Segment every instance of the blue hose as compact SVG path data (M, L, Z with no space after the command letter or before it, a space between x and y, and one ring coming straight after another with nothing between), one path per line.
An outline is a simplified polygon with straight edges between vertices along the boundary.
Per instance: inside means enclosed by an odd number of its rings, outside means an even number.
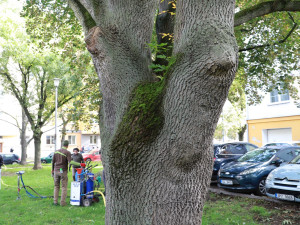
M23 189L24 188L26 193L28 197L35 198L40 198L44 199L47 198L51 198L48 196L42 196L40 195L29 186L25 186L24 181L23 183L22 175L21 177L21 181L23 185ZM26 187L30 188L33 192L34 192L39 196L35 196L29 192L26 188Z

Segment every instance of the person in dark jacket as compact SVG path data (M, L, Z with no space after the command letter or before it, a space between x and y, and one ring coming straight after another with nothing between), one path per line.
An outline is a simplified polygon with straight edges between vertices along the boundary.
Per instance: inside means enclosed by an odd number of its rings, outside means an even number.
M79 153L79 149L78 148L74 148L73 150L73 154L71 158L72 160L73 161L79 163L84 163L84 160L82 154ZM76 168L80 168L80 166L74 165L72 165L72 171L73 181L75 181L75 178Z
M52 174L54 178L54 205L58 205L58 201L60 186L60 182L62 185L61 198L60 205L65 207L66 203L67 192L68 180L68 165L71 161L71 153L67 150L69 143L66 139L63 143L63 147L54 153L52 161Z

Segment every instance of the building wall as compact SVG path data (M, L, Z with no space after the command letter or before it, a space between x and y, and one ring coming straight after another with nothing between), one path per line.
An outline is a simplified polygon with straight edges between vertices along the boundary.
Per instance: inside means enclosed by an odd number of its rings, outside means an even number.
M291 128L292 132L292 141L300 141L300 115L296 115L298 116L293 116L281 117L262 119L252 120L248 120L248 134L249 142L254 144L258 146L263 146L266 142L264 136L263 138L264 132L264 130L270 129Z

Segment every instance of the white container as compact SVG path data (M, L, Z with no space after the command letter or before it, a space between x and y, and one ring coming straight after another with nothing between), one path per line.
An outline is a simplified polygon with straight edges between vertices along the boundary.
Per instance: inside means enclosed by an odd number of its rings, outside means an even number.
M73 205L80 206L80 182L76 181L72 182L71 183L71 187L70 204Z

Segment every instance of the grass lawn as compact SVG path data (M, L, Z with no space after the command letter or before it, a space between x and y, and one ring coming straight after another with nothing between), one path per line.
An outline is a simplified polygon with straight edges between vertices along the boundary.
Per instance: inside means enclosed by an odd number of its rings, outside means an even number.
M17 184L17 171L24 170L23 178L24 184L30 186L41 195L46 196L53 196L54 183L51 174L51 164L44 164L42 170L32 170L33 164L24 166L18 165L10 165L2 168L2 177L3 183L1 184L0 197L0 224L42 224L104 224L105 206L102 198L100 197L100 203L94 203L89 207L81 207L69 205L65 207L57 206L53 206L53 198L41 199L28 197L24 189L21 190L21 200L16 200L18 195ZM70 202L69 194L70 196L70 184L72 180L72 173L69 171L68 193L67 202ZM98 173L102 169L102 165L92 169L94 174ZM103 183L101 182L100 190L103 191ZM29 188L30 193L34 194Z
M81 207L69 205L65 207L58 206L54 206L52 198L42 199L30 198L26 194L23 188L21 191L21 200L17 200L18 193L17 188L17 178L16 171L24 170L23 178L25 185L30 186L40 194L46 196L53 196L53 179L51 176L51 164L43 165L43 169L39 170L32 170L33 164L24 166L18 165L13 165L2 167L2 179L4 183L2 183L0 193L0 224L31 224L35 225L54 224L104 224L105 208L103 200L100 196L100 203L94 203L89 207ZM235 197L210 193L204 208L202 225L235 225L284 224L299 224L300 218L300 204L277 204L264 201L238 197ZM93 173L98 174L102 169L102 165L93 169ZM68 196L70 193L71 173L69 173L69 185ZM103 183L99 189L103 192ZM69 202L69 196L66 201Z

